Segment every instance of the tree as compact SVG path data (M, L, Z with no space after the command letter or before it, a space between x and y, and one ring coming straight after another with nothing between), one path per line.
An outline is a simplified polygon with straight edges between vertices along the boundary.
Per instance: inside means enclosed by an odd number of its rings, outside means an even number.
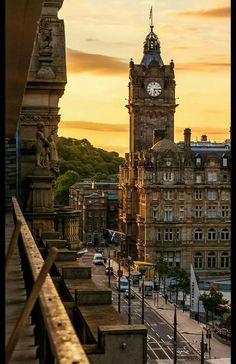
M54 193L55 201L57 204L68 205L69 201L69 188L75 183L79 181L79 174L72 170L69 170L64 174L58 177L55 181L55 188Z
M178 296L179 290L182 290L183 292L183 305L187 294L191 293L190 292L190 280L189 273L184 270L185 269L181 269L178 267L173 267L170 271L170 276L175 278L176 282L176 283L171 286L175 288L176 288L176 304L178 301Z
M218 315L222 315L224 312L228 312L228 306L227 306L229 302L228 300L223 298L223 294L215 289L214 287L211 287L209 293L205 293L199 296L199 300L201 300L206 311L206 324L208 323L209 317L209 312L213 313L212 314L212 320L214 314Z
M164 281L164 293L165 295L166 278L168 275L170 271L169 266L168 268L168 264L162 255L157 260L155 266L155 271L159 272L158 273L158 280L159 280L158 284L160 288L160 283L161 277Z

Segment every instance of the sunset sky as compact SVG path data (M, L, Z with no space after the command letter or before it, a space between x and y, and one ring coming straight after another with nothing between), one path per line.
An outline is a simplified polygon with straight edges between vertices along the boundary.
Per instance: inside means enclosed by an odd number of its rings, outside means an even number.
M176 93L176 101L179 105L175 114L175 141L183 140L183 129L189 126L192 130L192 140L200 139L202 134L207 134L210 141L222 141L229 138L230 118L230 1L226 0L125 0L65 0L58 16L64 20L65 25L67 56L67 86L59 104L61 117L58 135L80 139L86 138L95 146L111 151L116 151L122 155L128 151L129 115L126 107L128 94L128 65L131 57L137 65L141 62L143 51L143 42L150 29L149 13L152 5L154 29L161 43L161 53L164 63L168 65L173 58L175 65Z

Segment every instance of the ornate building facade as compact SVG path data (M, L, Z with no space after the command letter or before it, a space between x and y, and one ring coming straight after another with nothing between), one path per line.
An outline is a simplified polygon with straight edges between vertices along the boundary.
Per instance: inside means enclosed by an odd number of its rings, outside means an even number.
M97 245L104 244L105 240L103 234L103 229L107 229L118 230L118 183L114 181L104 180L105 181L92 182L90 181L78 182L70 187L69 196L69 201L70 207L79 211L79 236L80 240L89 245Z
M144 55L140 64L135 64L131 58L129 77L129 101L127 106L130 117L130 145L123 164L120 168L119 191L119 214L120 228L126 235L126 253L136 259L155 262L161 254L170 266L178 266L189 271L191 262L200 276L207 277L216 274L230 274L230 244L231 240L230 223L230 140L222 143L212 143L207 140L207 136L203 135L200 142L191 142L191 129L184 129L184 142L174 143L174 114L177 106L175 98L175 83L174 64L172 59L169 65L164 65L160 52L160 42L151 25L151 30L144 41Z

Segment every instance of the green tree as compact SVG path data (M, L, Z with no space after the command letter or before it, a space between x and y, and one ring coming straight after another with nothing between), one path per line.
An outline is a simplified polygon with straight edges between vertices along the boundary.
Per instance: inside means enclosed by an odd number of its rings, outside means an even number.
M172 277L174 277L176 281L176 283L171 286L174 288L176 288L176 303L178 302L178 298L179 290L182 290L183 292L183 305L186 298L186 295L190 293L190 278L189 273L185 271L185 270L178 267L173 267L170 271L169 275Z
M75 183L79 181L79 174L72 170L69 170L64 174L58 177L55 181L55 187L54 191L55 203L57 204L68 205L69 201L69 188Z
M214 314L218 315L222 315L224 312L228 312L228 305L229 301L228 300L223 298L223 294L215 289L216 288L211 287L209 293L203 293L203 294L199 296L199 300L201 300L206 311L206 324L208 324L209 318L209 313L211 312L212 316L212 320L214 323Z
M166 278L168 275L170 271L169 266L168 268L168 264L162 255L157 260L155 266L155 271L158 272L158 279L159 283L158 284L160 288L160 282L162 278L164 285L164 293L165 295L166 282Z

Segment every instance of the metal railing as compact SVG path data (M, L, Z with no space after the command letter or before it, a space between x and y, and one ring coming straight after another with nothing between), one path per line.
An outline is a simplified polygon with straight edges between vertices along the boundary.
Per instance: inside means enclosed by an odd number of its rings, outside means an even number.
M57 249L53 248L49 252L46 260L44 261L27 224L15 197L12 197L14 219L16 223L6 258L6 265L7 267L13 251L18 239L24 273L26 280L26 288L28 292L28 298L18 321L8 341L6 351L7 364L10 360L13 352L23 329L30 314L32 313L32 318L35 325L35 339L38 346L37 356L40 364L48 363L69 364L88 364L89 361L80 342L52 280L48 273L56 257Z

